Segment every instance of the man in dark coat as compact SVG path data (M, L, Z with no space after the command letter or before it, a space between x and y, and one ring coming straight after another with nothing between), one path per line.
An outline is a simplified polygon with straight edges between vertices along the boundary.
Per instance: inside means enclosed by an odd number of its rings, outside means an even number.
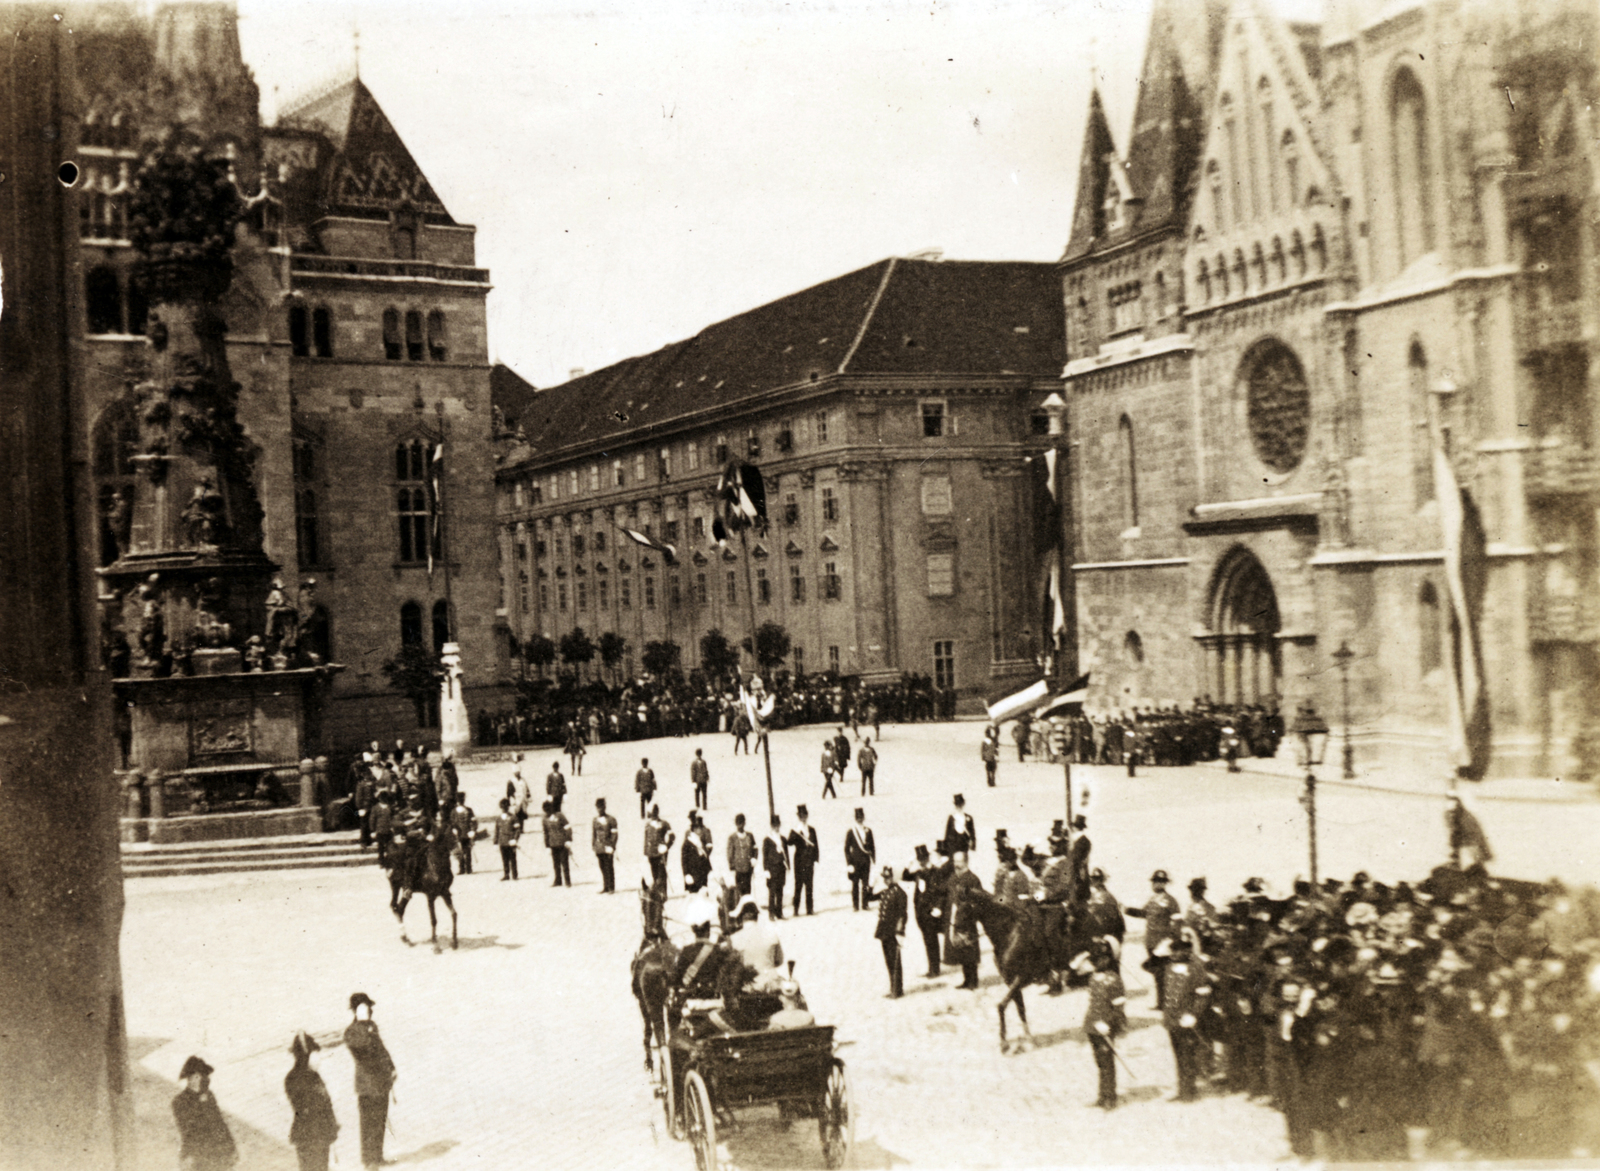
M1142 918L1146 921L1145 946L1147 957L1142 966L1153 975L1155 986L1155 1008L1161 1008L1163 1001L1171 943L1179 933L1180 919L1180 908L1175 898L1168 892L1169 876L1165 870L1158 869L1151 876L1152 895L1143 907L1128 907L1126 915Z
M800 803L797 807L798 828L790 831L785 840L790 850L794 875L793 914L799 916L803 890L807 916L814 913L813 899L814 869L820 855L819 841L816 829L808 824L808 811L806 805Z
M364 759L352 765L351 774L355 779L353 797L353 803L358 816L359 826L359 844L362 849L368 848L372 840L372 830L370 816L376 793L376 785L371 769L367 767L366 760L370 758L370 754L364 754Z
M641 768L636 772L635 783L635 789L640 801L640 815L641 819L645 818L656 789L656 782L655 775L649 767L647 758L641 758Z
M442 803L448 806L453 806L457 797L460 793L460 784L453 750L449 750L444 753L438 776L437 785Z
M1086 817L1079 815L1074 818L1073 827L1076 832L1069 847L1069 858L1071 865L1074 899L1079 906L1086 904L1091 894L1090 868L1089 861L1093 843L1088 836Z
M465 796L458 791L455 796L455 806L450 815L450 824L455 836L459 866L458 873L463 875L472 873L473 865L473 848L477 833L477 819L475 814L465 803Z
M917 866L904 870L902 878L915 884L912 899L913 910L919 931L923 938L927 961L927 977L936 979L940 974L940 938L943 931L945 908L947 904L947 870L943 867L931 866L928 846L918 844L915 848Z
M763 840L762 849L762 859L768 887L768 912L771 919L778 920L783 918L783 891L787 876L788 862L784 836L781 830L781 820L775 813L771 819L769 832Z
M963 853L975 848L977 838L974 819L964 809L964 796L958 793L953 796L953 812L949 815L944 833L939 846L940 853L952 857L959 852Z
M337 1137L339 1129L328 1090L316 1067L321 1047L309 1034L302 1031L296 1034L290 1050L295 1063L285 1079L285 1091L294 1115L288 1140L297 1150L301 1171L327 1171L329 1149Z
M858 764L861 774L861 796L875 795L875 772L877 760L877 751L873 748L871 737L867 737L857 756Z
M602 893L615 893L615 851L618 839L618 824L616 818L607 813L605 797L595 799L596 814L592 823L592 844L602 876Z
M180 1076L187 1084L173 1099L171 1105L180 1140L180 1164L184 1171L225 1171L238 1161L238 1152L216 1100L209 1087L209 1078L214 1069L197 1056L190 1056L184 1064Z
M665 891L667 887L667 858L676 839L669 823L661 817L657 806L651 805L644 829L644 850L652 875L652 885Z
M694 802L697 809L708 810L709 767L703 758L703 749L696 748L695 757L690 764L690 772L694 793Z
M1120 904L1107 888L1105 872L1097 867L1091 873L1091 892L1087 903L1086 920L1091 937L1114 939L1114 952L1120 964L1120 951L1125 932L1125 921Z
M945 957L946 963L961 965L963 972L963 982L957 987L975 991L978 987L979 946L975 929L958 933L954 925L954 908L962 893L969 890L983 890L981 880L969 869L966 851L956 851L951 854L952 871L947 882L948 903L945 916L948 931Z
M901 959L901 948L907 921L907 897L904 890L896 881L893 866L883 866L881 873L885 886L878 892L865 891L865 897L879 899L879 912L874 936L881 944L890 984L889 998L900 998L903 994L903 967Z
M1193 1101L1197 1096L1196 1080L1199 1069L1199 1022L1209 1009L1210 979L1201 963L1192 955L1189 941L1180 935L1171 942L1171 960L1166 979L1167 996L1161 1007L1164 1025L1168 1031L1175 1057L1177 1080L1176 1100L1182 1102Z
M355 1090L358 1100L363 1167L371 1169L384 1164L384 1133L387 1122L389 1097L397 1075L395 1065L371 1017L375 1003L365 992L355 992L350 998L350 1006L355 1018L345 1031L344 1040L355 1064Z
M735 832L729 836L727 844L727 860L729 869L734 875L739 896L747 896L751 893L755 854L755 839L747 830L745 814L739 813L735 819Z
M1084 1025L1085 1032L1090 1042L1098 1072L1098 1093L1096 1105L1106 1111L1117 1106L1117 1079L1115 1063L1115 1041L1126 1029L1126 995L1110 946L1099 939L1091 947L1089 955L1094 971L1089 981L1089 999Z
M870 870L876 859L875 843L872 831L865 823L864 808L858 807L854 810L855 823L846 834L844 852L851 884L852 909L857 911L867 909L870 890Z

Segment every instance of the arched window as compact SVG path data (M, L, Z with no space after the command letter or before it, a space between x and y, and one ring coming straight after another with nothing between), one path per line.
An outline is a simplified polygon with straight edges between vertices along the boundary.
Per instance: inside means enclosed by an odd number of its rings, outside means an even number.
M326 307L316 307L312 314L312 339L316 357L331 358L333 354L331 311Z
M1282 241L1280 237L1274 237L1272 243L1271 258L1275 280L1280 283L1286 280L1288 275L1288 269L1287 260Z
M1255 274L1255 284L1258 289L1265 288L1268 282L1267 277L1267 268L1265 256L1261 243L1257 242L1253 247L1251 257L1251 264Z
M1140 525L1138 505L1137 466L1134 433L1130 418L1124 414L1119 421L1119 436L1118 449L1122 487L1123 519L1125 531L1135 529Z
M427 321L427 339L430 358L436 361L444 361L447 356L447 345L445 317L441 310L435 309L429 313Z
M400 360L403 355L400 315L397 309L389 308L383 312L383 338L386 360Z
M403 646L421 646L423 641L422 622L422 607L414 601L408 601L402 605L400 612L401 632L401 641Z
M1434 232L1425 95L1414 73L1408 69L1400 69L1395 75L1391 88L1390 121L1394 205L1396 220L1396 240L1401 268L1434 248Z
M1443 665L1441 611L1438 592L1433 582L1424 582L1419 591L1418 596L1419 662L1421 674L1426 676Z
M419 439L397 445L396 449L397 509L399 537L399 560L403 563L416 563L428 560L431 552L430 530L432 517L426 480L427 470L427 449Z
M289 310L289 330L292 355L298 357L310 356L310 348L307 309L302 305L292 305Z
M1210 269L1206 261L1202 259L1199 263L1197 274L1197 283L1200 287L1202 301L1210 302L1212 294Z
M1326 270L1327 262L1327 247L1326 240L1321 224L1314 225L1310 248L1317 272L1320 273Z
M1230 292L1229 274L1225 255L1219 253L1215 262L1214 275L1218 285L1218 293L1219 299L1226 299Z
M1247 267L1244 253L1242 249L1235 249L1233 260L1233 273L1240 295L1245 294L1249 288Z
M1302 235L1297 228L1292 234L1290 256L1294 263L1295 277L1302 277L1306 275L1307 266L1306 251Z
M410 310L405 313L406 341L406 357L412 361L422 361L424 357L423 319L420 311Z
M1269 205L1272 212L1277 213L1280 207L1280 179L1278 169L1274 164L1272 147L1274 139L1274 108L1271 82L1265 75L1258 80L1257 97L1265 149L1262 153L1266 168Z
M435 653L443 653L444 644L453 640L448 603L442 599L435 602L432 609L432 626L433 646Z
M89 334L117 334L123 331L121 290L116 272L110 266L99 266L89 271L86 280L86 303L87 329Z
M1299 167L1298 148L1293 130L1285 130L1281 138L1280 153L1288 199L1288 205L1292 208L1298 206L1301 201L1299 186Z
M1224 234L1228 229L1224 200L1222 174L1220 165L1214 157L1208 162L1206 171L1208 184L1211 194L1216 226L1219 234Z

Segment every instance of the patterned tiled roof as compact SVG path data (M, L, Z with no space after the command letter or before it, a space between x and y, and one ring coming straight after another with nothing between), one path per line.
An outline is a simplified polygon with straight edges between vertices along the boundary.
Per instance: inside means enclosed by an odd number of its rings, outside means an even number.
M1063 317L1054 266L1032 262L980 262L889 259L824 282L710 326L690 338L538 392L527 402L518 422L538 456L608 441L629 442L705 417L754 406L765 396L786 390L802 391L810 384L835 375L1058 375L1063 361Z

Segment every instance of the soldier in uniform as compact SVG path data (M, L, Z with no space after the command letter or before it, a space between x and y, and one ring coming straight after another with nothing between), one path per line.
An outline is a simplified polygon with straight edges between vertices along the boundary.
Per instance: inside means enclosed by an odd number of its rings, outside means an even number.
M635 783L635 789L640 801L640 813L641 819L645 819L656 788L656 782L654 772L649 767L647 758L641 758L641 768L636 772Z
M1183 918L1184 926L1194 931L1203 942L1216 932L1217 914L1215 907L1206 899L1207 881L1204 877L1198 877L1191 880L1188 886L1190 905Z
M867 891L867 897L879 899L879 913L874 933L882 948L890 984L889 998L900 998L903 994L903 967L901 959L901 948L907 922L907 898L904 890L895 880L895 872L893 866L883 866L881 874L885 886L878 892Z
M666 862L676 838L668 822L660 816L658 806L651 805L644 828L644 853L648 861L652 878L652 886L665 892L667 888L667 867Z
M998 741L998 731L991 726L985 730L983 741L980 748L980 757L984 763L987 785L995 788L997 767L999 758Z
M1086 920L1091 937L1113 940L1113 952L1120 964L1121 945L1125 932L1125 922L1120 904L1106 887L1107 877L1103 869L1095 868L1090 875L1091 890L1086 908Z
M605 797L595 799L596 814L592 822L592 845L602 876L602 893L615 893L615 851L618 839L618 824L615 817L608 814Z
M1130 916L1142 918L1146 921L1145 946L1147 957L1142 966L1153 975L1155 986L1155 1008L1161 1008L1171 942L1178 933L1179 905L1167 889L1170 880L1166 871L1159 869L1151 875L1152 895L1143 907L1129 907L1126 912Z
M1092 1049L1098 1073L1098 1093L1095 1105L1106 1110L1114 1109L1117 1104L1117 1079L1115 1063L1115 1042L1126 1030L1126 995L1110 946L1098 939L1089 951L1089 960L1094 970L1089 980L1089 996L1084 1028Z
M1169 993L1162 1005L1163 1023L1168 1032L1174 1053L1177 1079L1176 1101L1192 1102L1197 1097L1198 1049L1200 1045L1199 1024L1208 1007L1212 989L1203 965L1192 955L1192 948L1188 940L1180 936L1171 942L1171 960L1167 976Z

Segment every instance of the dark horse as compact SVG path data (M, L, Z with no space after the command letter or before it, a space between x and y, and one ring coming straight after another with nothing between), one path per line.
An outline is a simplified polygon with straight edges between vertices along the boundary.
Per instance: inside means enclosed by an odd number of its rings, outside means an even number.
M993 944L995 963L1008 989L998 1006L1001 1052L1009 1052L1006 1029L1006 1007L1014 1002L1028 1043L1033 1040L1026 1018L1023 988L1041 982L1059 990L1062 970L1068 968L1070 959L1080 949L1076 918L1070 907L1061 907L1064 919L1058 940L1052 941L1046 933L1045 919L1048 909L1032 905L1019 909L1007 906L980 889L961 889L953 907L951 931L972 932L974 923L980 923Z
M653 1070L652 1036L658 1048L666 1045L667 1009L673 990L673 980L678 950L666 936L660 898L647 886L641 884L641 909L644 920L644 935L639 949L631 962L631 989L640 1007L644 1029L643 1038L646 1070Z
M450 863L450 833L429 835L417 840L399 838L388 847L385 860L391 891L391 909L400 923L402 940L409 943L404 920L405 912L413 892L426 896L431 929L430 942L437 944L438 930L435 901L442 900L450 912L452 920L452 948L458 948L457 915L450 893L453 878ZM409 872L413 875L414 881L411 889L406 889L406 876ZM420 862L413 867L413 851L420 851Z

